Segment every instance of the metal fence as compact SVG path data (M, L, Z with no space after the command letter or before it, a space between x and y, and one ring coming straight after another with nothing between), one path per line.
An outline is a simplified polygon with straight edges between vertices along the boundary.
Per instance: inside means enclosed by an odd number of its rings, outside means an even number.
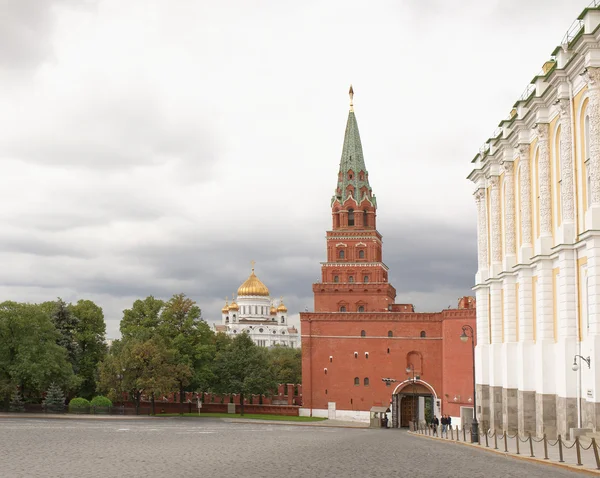
M558 435L557 439L551 441L545 434L540 438L533 437L529 432L525 437L516 433L512 435L504 431L490 430L484 431L480 430L478 441L472 444L517 455L525 456L564 463L574 463L582 467L585 460L587 466L600 470L600 458L599 447L595 438L577 437L571 442ZM453 441L471 443L471 429L463 428L462 429L449 427L444 433L441 426L436 429L420 424L411 429L413 433L430 436L436 436L441 439Z

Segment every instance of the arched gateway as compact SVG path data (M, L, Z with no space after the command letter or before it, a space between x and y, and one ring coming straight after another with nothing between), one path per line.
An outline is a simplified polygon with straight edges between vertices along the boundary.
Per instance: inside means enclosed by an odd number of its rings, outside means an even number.
M393 392L392 399L392 425L394 428L409 427L411 422L424 420L427 409L431 410L431 414L435 414L439 416L439 405L436 392L430 384L421 380L417 379L415 380L406 380L397 385Z

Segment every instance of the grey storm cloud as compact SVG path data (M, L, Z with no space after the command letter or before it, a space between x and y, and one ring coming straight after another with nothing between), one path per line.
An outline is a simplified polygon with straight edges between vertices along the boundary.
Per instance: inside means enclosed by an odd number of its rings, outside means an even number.
M384 256L399 302L413 302L419 311L435 311L455 304L458 297L470 293L476 267L475 212L468 163L557 44L588 0L449 2L436 0L366 4L358 0L290 3L273 1L171 2L164 0L0 0L0 77L7 80L0 91L0 265L0 300L39 301L61 297L69 302L87 297L104 308L109 336L118 336L119 319L133 301L151 294L166 299L181 291L196 300L208 320L218 320L223 303L250 274L250 260L256 260L256 272L275 298L282 296L296 324L298 312L313 306L312 284L321 278L320 263L326 259L325 231L331 226L330 201L335 185L348 107L347 88L353 82L355 107L371 185L378 199L378 227L384 238Z

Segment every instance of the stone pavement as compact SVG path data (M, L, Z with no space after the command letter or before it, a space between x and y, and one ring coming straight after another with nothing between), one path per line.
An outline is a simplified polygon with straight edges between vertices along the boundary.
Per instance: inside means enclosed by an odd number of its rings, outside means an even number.
M10 478L58 477L63 478L103 478L117 476L153 478L166 476L193 477L199 476L249 478L270 476L331 478L336 477L445 477L452 478L483 477L512 477L545 478L549 475L560 478L581 476L576 472L513 459L467 446L452 446L440 440L419 439L402 430L301 426L270 423L231 423L229 419L197 418L124 419L116 420L25 418L0 418L0 476Z
M517 436L508 434L505 441L503 433L496 437L488 435L486 447L485 433L480 436L481 445L471 444L469 430L464 434L462 430L458 434L454 431L446 437L431 437L425 434L425 437L437 440L451 442L489 450L508 456L536 461L544 462L559 466L566 466L573 469L600 475L600 470L597 469L597 464L591 440L583 437L580 442L580 455L582 465L578 465L577 452L575 442L562 440L562 452L563 464L560 463L560 452L557 440L547 440L546 451L542 439L532 437L531 444L528 437L520 437L517 445ZM411 433L411 435L422 437L420 433Z

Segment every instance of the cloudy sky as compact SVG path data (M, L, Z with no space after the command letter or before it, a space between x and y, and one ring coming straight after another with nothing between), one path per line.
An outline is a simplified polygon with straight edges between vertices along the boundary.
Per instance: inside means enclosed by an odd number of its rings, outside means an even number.
M325 232L330 226L330 199L334 191L348 107L348 86L354 84L356 112L371 184L378 199L378 228L384 237L384 259L398 293L397 302L414 302L417 311L436 311L456 304L458 297L469 294L476 268L475 206L467 176L478 148L491 134L589 0L411 0L365 1L201 0L0 0L0 300L31 301L92 299L105 309L108 336L117 337L122 310L149 294L164 298L183 291L198 302L207 321L218 319L223 302L248 277L251 259L256 260L256 272L276 298L283 294L291 313L313 307L311 284L320 277L320 263L325 257Z

